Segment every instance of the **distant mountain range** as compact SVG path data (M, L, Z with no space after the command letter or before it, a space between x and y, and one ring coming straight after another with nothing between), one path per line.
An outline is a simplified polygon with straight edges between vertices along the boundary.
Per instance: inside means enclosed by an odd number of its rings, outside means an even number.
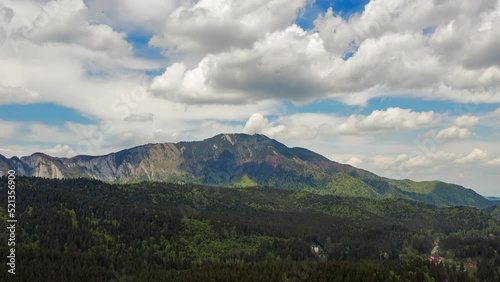
M500 205L500 197L486 197L488 200L497 205Z
M182 183L193 183L218 186L233 187L266 186L279 189L296 190L305 190L313 193L372 198L398 198L414 200L439 206L471 206L482 208L493 206L492 202L473 191L462 186L435 181L427 182L415 182L408 180L394 180L378 176L370 172L347 165L336 163L318 154L303 148L290 148L275 140L262 135L230 134L221 134L203 141L155 144L149 144L102 156L78 156L71 158L58 158L39 153L20 158L16 157L8 159L0 154L0 171L5 172L9 169L14 169L20 175L50 178L92 178L109 182L124 183L147 181Z

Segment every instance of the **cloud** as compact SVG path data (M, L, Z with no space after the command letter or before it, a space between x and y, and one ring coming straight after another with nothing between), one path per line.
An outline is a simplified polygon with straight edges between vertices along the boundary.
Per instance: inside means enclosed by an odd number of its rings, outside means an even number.
M269 122L262 114L256 113L251 116L246 123L244 129L242 130L246 133L251 134L261 133L265 128L269 126Z
M50 1L46 3L42 3L38 1L29 0L22 3L15 1L7 1L7 5L11 6L15 11L20 13L20 16L27 15L22 22L17 21L9 26L12 29L10 37L12 46L18 45L23 43L23 41L28 41L39 45L51 43L70 44L74 44L87 49L106 53L110 56L130 56L132 53L132 47L125 39L126 34L117 32L107 25L101 24L90 23L88 10L85 4L82 0L72 0Z
M195 1L191 0L170 0L166 1L162 0L109 0L105 1L99 0L87 0L86 2L93 20L118 28L132 32L161 32L165 19L176 9L182 5L189 6Z
M77 110L87 116L97 120L116 116L113 106L114 101L119 101L126 95L131 95L143 82L144 72L158 67L159 63L133 58L131 45L124 39L125 35L104 25L91 23L84 2L77 0L51 1L8 1L4 4L15 11L15 16L9 26L9 37L0 51L0 59L2 63L0 70L0 103L54 103Z
M419 152L415 151L409 154L405 153L394 155L377 155L372 158L373 164L377 170L393 171L396 173L395 177L402 178L400 177L406 178L415 174L420 170L427 171L432 171L440 168L443 164L450 166L448 164L464 156L453 152L441 151Z
M438 122L439 118L434 112L415 112L410 109L390 108L384 111L383 110L373 111L369 116L361 115L352 115L343 123L333 129L334 133L341 134L355 135L362 134L368 134L388 132L404 130L409 130L431 126Z
M40 94L34 91L27 89L23 87L12 87L0 85L0 104L24 104L33 103L37 102L41 100Z
M142 113L140 114L133 114L125 118L124 120L128 122L148 122L153 120L155 116L151 113Z
M498 159L494 159L487 162L488 166L489 165L497 166L500 165L500 158L496 158Z
M283 116L271 122L260 113L254 113L247 121L242 131L248 134L258 133L266 135L270 137L283 140L294 139L312 139L317 138L318 134L322 133L322 129L326 124L335 122L337 118L333 116L322 114L297 114L289 116Z
M374 164L377 168L382 169L387 169L394 168L398 163L398 157L387 156L383 156L382 155L378 156L375 156L373 159ZM407 157L405 156L400 156L405 158Z
M361 156L343 155L330 155L328 158L333 161L340 163L347 164L355 167L359 167L364 162L362 157Z
M6 7L4 3L0 3L0 23L3 25L1 26L10 24L15 14L13 9Z
M475 135L474 134L469 128L461 128L456 126L453 126L443 129L436 133L435 138L438 142L445 142L455 140L463 140L471 137Z
M494 115L500 119L500 108L499 108L493 112Z
M440 130L432 130L423 134L418 137L421 139L429 138L440 144L446 142L458 140L465 140L476 135L472 131L477 125L481 118L474 116L463 115L456 118L452 125L449 126Z
M343 117L327 114L295 114L287 116L282 116L275 120L270 121L260 113L253 114L247 121L243 131L250 134L257 133L264 134L272 137L286 139L312 139L321 136L362 135L391 133L406 130L412 130L432 126L440 121L440 116L431 111L429 112L415 112L411 109L389 108L390 109L373 111L370 115L352 115L348 117Z
M346 20L330 11L315 20L315 31L305 31L293 25L270 26L266 31L246 38L247 33L238 30L246 22L242 18L236 26L225 20L233 15L235 1L230 1L215 10L215 4L202 1L190 8L180 7L176 15L180 19L181 15L195 23L167 29L171 34L179 31L179 35L167 36L163 45L156 45L171 51L181 47L194 51L203 49L212 54L204 55L197 66L189 67L187 63L179 62L167 69L164 75L157 78L151 89L157 97L185 103L239 104L269 99L284 99L302 103L325 97L338 99L346 103L363 105L372 98L383 96L410 96L452 100L464 102L473 99L476 103L499 102L500 67L494 41L499 31L495 28L500 22L496 15L500 9L494 0L485 0L474 2L463 0L458 4L454 1L435 1L427 0L416 3L409 1L371 1L360 16L356 14ZM262 14L266 24L266 11L256 9L255 13ZM192 17L206 19L215 23L196 21ZM216 36L211 33L211 29L225 32ZM348 52L353 54L347 61L343 59ZM423 32L433 26L432 32ZM207 17L219 13L220 17ZM170 88L156 87L164 84ZM159 41L156 36L151 42ZM208 7L201 8L202 3ZM209 39L215 42L204 42Z
M0 134L0 141L3 141L12 138L12 136L14 136L16 131L17 125L15 122L4 121L0 120L0 129L1 127Z
M193 5L181 5L167 17L162 33L154 36L150 42L151 46L162 47L170 54L179 53L197 53L201 54L212 53L217 53L235 48L250 48L254 42L268 33L288 27L296 18L299 10L307 4L308 0L255 0L250 2L238 0L202 0Z
M318 36L311 36L299 27L294 25L283 30L268 35L254 43L252 49L235 50L215 55L209 55L203 58L196 68L190 69L183 63L176 63L167 68L164 74L155 78L152 83L151 90L156 97L189 104L241 104L270 99L288 99L296 101L308 101L321 96L328 88L329 84L325 81L325 77L330 68L329 64L335 64L335 60L341 60L341 58L330 58L324 49Z
M50 149L43 150L42 152L51 156L60 157L71 157L76 155L76 153L72 148L71 146L67 145L61 145L59 144L54 147Z
M485 151L475 148L472 152L465 156L454 161L456 163L468 164L469 163L480 163L484 161L488 156L489 155L487 151Z
M454 125L461 128L474 128L479 123L480 119L479 117L473 116L460 116L455 120Z

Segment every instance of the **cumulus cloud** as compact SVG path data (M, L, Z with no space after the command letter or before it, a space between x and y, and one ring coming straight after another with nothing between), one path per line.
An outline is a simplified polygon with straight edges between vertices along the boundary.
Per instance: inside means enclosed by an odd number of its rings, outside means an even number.
M1 127L0 134L0 141L3 141L10 138L14 136L16 131L16 125L18 125L14 122L4 121L0 120L0 129Z
M472 152L461 158L456 159L454 162L457 163L467 164L470 163L479 163L485 161L485 159L489 156L488 152L480 149L475 148Z
M155 116L151 113L142 113L138 114L133 114L129 116L127 116L124 120L128 122L148 122L153 120Z
M309 138L314 138L320 135L327 136L354 135L381 134L395 132L403 130L412 130L432 126L440 121L440 116L431 111L429 112L415 112L411 109L389 108L390 109L373 111L370 115L352 115L348 117L342 117L334 115L324 114L297 114L279 117L277 120L270 121L260 113L254 114L248 119L244 128L244 132L249 134L258 133L264 134L273 137L287 139L296 138L300 139Z
M442 164L447 164L454 161L458 158L462 158L464 156L457 153L445 151L436 151L422 152L416 151L410 154L404 153L396 155L377 155L372 158L373 164L377 169L386 170L393 170L400 174L400 176L404 176L409 173L415 173L415 169L434 169Z
M256 113L251 116L246 123L244 128L243 131L248 134L254 134L263 132L264 129L269 126L269 122L262 114Z
M10 24L15 14L13 9L6 7L4 3L0 3L0 22L2 25L6 25Z
M243 132L250 134L258 133L266 135L270 137L286 140L287 139L314 139L321 133L323 128L329 123L334 123L337 119L336 117L323 114L299 114L281 117L271 122L260 113L254 113L247 121L244 127Z
M480 103L500 101L498 91L500 80L500 70L494 37L498 38L500 18L496 16L500 9L495 0L467 1L439 1L425 0L420 2L383 0L369 2L361 14L356 14L345 20L331 10L315 20L315 30L309 32L287 24L274 25L266 21L267 12L256 9L255 13L263 14L263 20L249 21L256 25L263 23L270 27L247 38L248 32L240 31L245 23L244 17L232 25L232 16L238 12L236 1L214 2L201 1L190 8L182 7L172 14L177 21L189 20L195 23L166 30L172 34L160 40L158 36L151 41L168 50L179 48L195 50L206 48L214 54L204 56L197 66L191 68L181 62L156 79L152 89L158 97L186 103L208 103L235 104L266 99L286 99L299 102L328 97L342 100L347 103L364 104L373 97L397 95L407 95L463 101L473 98ZM295 1L286 14L293 16L297 7L304 6L304 1ZM224 34L213 35L211 30L224 30ZM347 61L343 59L347 53L354 53ZM215 39L213 43L202 40ZM167 28L173 19L169 18Z
M168 53L216 53L230 49L251 47L253 43L267 33L288 27L295 19L300 9L304 7L308 2L307 0L255 0L250 2L242 0L202 0L193 5L183 5L179 7L168 16L163 28L163 33L154 36L149 43L153 46L165 48Z
M12 87L0 85L0 104L23 104L34 103L40 101L40 94L34 91L27 89L23 87Z
M455 140L463 140L471 137L475 135L474 134L469 128L461 128L456 126L452 126L447 128L446 128L439 131L435 134L435 140L439 142L445 142Z
M99 0L86 0L92 20L107 24L113 27L127 30L131 32L161 32L164 21L174 10L181 6L190 6L196 1L192 0L170 0L166 1L162 0L109 0L105 1Z
M22 23L11 24L14 29L10 37L14 44L22 44L22 40L26 40L40 45L52 43L73 44L90 50L104 52L111 56L128 56L132 55L132 47L125 39L126 34L117 32L107 25L92 23L89 20L89 15L87 7L82 0L72 0L50 1L46 3L30 0L23 3L16 1L7 1L7 5L11 6L16 11L20 11L21 15L28 15Z
M95 119L107 118L117 114L113 110L112 103L126 94L128 95L142 83L143 72L158 67L158 63L134 58L131 45L125 40L125 35L112 29L107 25L90 23L87 9L84 2L79 0L48 1L16 1L8 0L4 3L15 12L15 16L7 27L9 32L8 40L0 50L1 65L0 74L0 104L45 102L54 103L74 109Z
M457 118L454 123L457 127L466 128L473 128L479 123L480 119L479 117L473 116L461 116Z
M359 167L364 161L362 157L362 156L342 155L330 155L328 158L333 161L340 163L347 164L355 167Z
M410 109L390 108L384 111L383 110L373 111L369 116L361 115L352 115L343 123L335 128L333 131L340 134L350 134L354 135L372 133L378 133L404 130L408 130L431 126L438 122L439 118L434 112L415 112Z
M59 144L54 147L50 149L43 150L42 152L51 156L60 157L72 157L76 155L76 151L74 151L72 147L68 145L63 145Z
M269 99L288 99L298 101L309 101L327 91L329 84L325 81L325 77L330 70L330 65L342 59L332 57L325 51L318 36L310 35L299 27L294 25L284 30L269 34L265 38L255 42L252 49L235 50L215 55L208 55L193 69L188 69L184 63L176 63L167 68L164 74L155 78L152 83L151 90L157 97L190 104L201 104L205 103L222 104L240 104Z
M497 166L500 165L500 158L496 158L498 159L494 159L487 162L488 166L489 165Z
M477 125L481 119L476 116L463 115L456 118L452 125L449 126L440 130L432 130L420 136L420 139L430 138L438 143L441 143L458 140L465 140L476 135L472 131Z

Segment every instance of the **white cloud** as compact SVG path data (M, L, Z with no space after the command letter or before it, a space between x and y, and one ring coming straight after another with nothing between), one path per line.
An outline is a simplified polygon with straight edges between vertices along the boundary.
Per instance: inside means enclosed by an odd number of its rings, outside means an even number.
M216 53L230 49L251 47L253 43L267 33L286 28L295 20L300 9L307 4L307 0L255 0L251 1L237 0L201 0L192 6L184 5L180 6L167 17L162 34L154 36L149 43L153 46L165 48L168 53Z
M295 114L287 116L282 116L275 120L270 121L263 115L259 113L253 114L247 121L243 131L250 134L259 133L267 135L271 137L282 139L311 139L322 136L360 135L379 134L410 130L432 126L440 121L440 116L432 112L415 112L409 109L390 108L386 110L379 110L372 112L369 116L361 115L352 115L348 117L343 117L327 114Z
M151 113L141 113L139 114L133 114L125 118L124 120L128 122L148 122L153 120L155 116Z
M329 124L337 122L338 118L334 116L323 114L297 114L289 116L283 116L271 122L260 113L256 113L251 116L246 123L243 132L250 134L258 133L266 135L270 137L284 140L293 139L312 139L317 138L318 134L323 133L323 129Z
M435 161L451 161L457 158L458 156L458 154L456 153L444 151L438 151L436 152L430 152L425 154L426 157Z
M186 65L182 63L174 64L167 68L164 74L154 79L151 88L156 97L191 104L239 104L270 99L288 99L296 101L307 101L321 96L327 91L329 84L325 79L333 64L342 59L331 57L325 51L318 36L310 35L299 27L294 25L284 30L269 34L255 43L252 49L235 50L215 55L208 55L193 69L188 69Z
M332 155L328 156L329 159L336 162L350 165L355 167L359 167L364 161L362 156L342 155Z
M496 158L498 159L493 159L487 162L488 165L491 165L496 166L500 165L500 158Z
M18 125L14 122L12 122L0 120L0 129L1 127L0 134L0 141L3 141L10 138L15 135L16 129L16 125Z
M261 133L265 128L269 126L269 122L262 114L256 113L251 116L246 123L243 131L246 133L251 134Z
M480 163L484 161L489 155L487 151L485 151L475 148L472 152L465 156L461 158L455 160L454 162L459 163L465 164L470 163Z
M12 87L0 85L0 104L21 104L34 103L40 100L40 94L34 91L21 87Z
M42 152L51 156L60 157L71 157L76 155L76 153L71 146L67 145L61 145L59 144L54 147L50 149L43 150Z
M473 116L460 116L455 120L454 125L455 125L460 128L473 128L479 123L480 119L479 117Z
M363 13L346 20L330 12L317 19L315 31L304 31L296 27L285 25L268 29L247 39L242 38L248 33L232 31L239 27L223 20L233 15L235 1L228 1L216 10L216 4L203 1L190 8L181 8L187 19L202 17L216 22L210 24L202 20L193 25L183 25L182 28L194 28L188 32L183 32L181 28L170 29L170 32L180 32L178 36L165 37L176 42L185 42L178 47L195 50L211 47L216 54L204 56L198 66L191 68L180 62L175 69L168 69L163 76L158 77L152 89L158 97L186 103L206 103L235 104L266 99L288 99L299 103L322 97L332 97L351 104L364 104L373 97L397 95L408 95L420 97L446 99L463 102L472 99L479 103L500 102L499 88L500 72L494 38L497 38L499 19L494 16L500 9L494 0L471 1L437 1L426 0L421 2L383 0L370 2ZM350 51L357 51L349 60L345 61L341 58ZM210 30L224 30L223 34L211 36ZM262 13L265 24L267 12L257 9L254 13ZM217 18L206 17L207 13L222 14ZM168 42L163 47L172 49L175 43ZM432 27L435 32L423 33L423 29ZM202 44L208 38L216 40ZM170 88L156 87L165 84ZM238 23L245 23L243 17ZM208 5L202 9L198 5Z
M133 32L160 32L166 17L181 5L189 6L196 1L192 0L110 0L105 1L99 0L86 0L91 15L94 21L104 23L116 28L124 29Z
M430 167L430 166L434 161L431 156L417 154L417 155L400 154L396 156L379 155L374 157L373 160L375 166L380 169L387 170L393 170L397 171L408 167L413 169L420 168Z
M474 116L464 115L456 118L452 125L449 126L440 130L432 130L418 137L421 139L429 138L440 144L446 142L458 140L465 140L476 135L472 131L478 124L481 118Z
M372 112L369 116L359 115L351 115L347 120L347 121L336 127L333 131L340 134L357 134L378 133L395 131L408 130L431 126L438 122L439 118L434 112L415 112L410 109L390 108L385 111L381 110Z
M493 112L493 115L498 118L499 121L500 119L500 108L499 108Z
M330 43L330 48L335 49L340 47L340 51L344 50L352 41L359 43L368 38L378 38L389 32L398 33L412 33L420 31L425 28L434 27L448 24L450 21L457 20L457 15L462 16L458 19L465 21L476 17L481 14L489 12L496 7L497 0L463 1L443 0L441 1L423 0L418 2L405 0L401 1L389 0L383 0L381 1L371 1L366 5L363 13L354 15L347 20L342 19L341 15L335 14L331 10L315 21L316 28L320 31L325 40ZM336 47L337 44L341 46Z
M6 5L12 7L15 12L19 14L9 27L11 30L10 38L12 47L23 43L24 40L40 45L51 43L74 44L93 51L106 52L108 56L130 56L132 53L132 47L125 39L126 34L117 32L107 25L101 24L90 23L88 10L85 4L82 0L71 0L49 1L46 3L30 0L22 2L9 0Z
M469 128L461 128L456 126L453 126L443 129L436 133L435 138L438 142L445 142L455 140L463 140L471 137L475 135L474 134Z
M375 156L373 159L375 166L380 169L384 169L383 170L392 168L396 166L398 162L397 159L397 157L387 156L379 155L381 156Z

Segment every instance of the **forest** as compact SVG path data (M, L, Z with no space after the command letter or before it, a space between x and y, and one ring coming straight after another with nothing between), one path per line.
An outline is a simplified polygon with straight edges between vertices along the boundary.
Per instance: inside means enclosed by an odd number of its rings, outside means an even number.
M470 207L453 207L439 208L431 205L400 199L372 199L313 194L303 191L288 191L263 187L241 188L228 188L148 182L129 184L110 184L85 178L61 180L21 177L16 180L17 239L17 264L15 277L7 272L8 266L3 262L0 267L0 281L500 281L500 222L484 211ZM1 196L0 217L3 223L7 221L7 197ZM0 252L5 260L9 249L6 236L0 236ZM441 262L428 261L437 241ZM7 178L0 178L0 195L7 195Z

